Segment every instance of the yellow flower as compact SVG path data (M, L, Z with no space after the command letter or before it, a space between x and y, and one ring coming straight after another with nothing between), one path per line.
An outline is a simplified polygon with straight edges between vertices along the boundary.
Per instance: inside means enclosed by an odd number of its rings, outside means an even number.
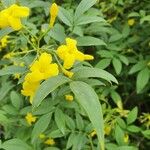
M31 66L30 70L33 72L38 71L39 73L39 74L43 75L43 79L46 79L50 77L58 75L59 71L58 69L58 65L55 63L52 64L51 61L52 63L52 57L51 55L46 53L42 53L38 61L35 61L33 65Z
M46 53L42 53L40 57L39 56L39 60L37 60L31 65L30 69L31 73L30 71L25 77L25 80L23 84L23 90L21 90L21 92L24 96L28 96L31 98L29 99L31 104L32 104L32 102L34 95L36 91L40 85L41 80L47 79L47 78L58 75L58 73L59 73L57 64L53 63L52 65L51 61L52 63L52 57L51 55Z
M25 117L26 120L29 125L33 125L31 124L35 122L37 118L32 115L32 113L27 113L27 115Z
M46 137L45 134L40 134L39 137L40 139L44 139Z
M56 18L58 14L58 9L59 11L58 5L55 3L53 3L50 8L50 17L51 15L50 22L50 27L52 28L54 24Z
M73 101L73 99L74 99L72 95L68 94L66 96L65 94L65 99L68 101Z
M48 145L54 145L55 143L54 139L48 138L50 139L47 139L44 143Z
M80 61L89 60L93 60L94 58L94 57L90 55L86 55L81 52L77 49L77 41L73 39L69 38L66 38L66 45L62 45L58 47L57 51L57 55L64 61L63 67L66 69L70 69L74 64L76 60Z
M15 4L12 5L8 8L5 9L0 12L0 28L11 27L15 30L18 30L22 28L21 19L22 17L26 17L29 16L29 8L27 7L19 6Z
M125 143L128 143L129 139L129 135L126 133L125 135L124 133L124 138L123 138Z
M135 20L133 19L129 19L128 21L128 25L131 26L133 26L135 24Z
M105 135L109 135L111 131L111 127L112 126L108 125L104 128Z
M1 52L2 48L5 48L7 45L9 36L7 35L3 37L0 41L0 50Z

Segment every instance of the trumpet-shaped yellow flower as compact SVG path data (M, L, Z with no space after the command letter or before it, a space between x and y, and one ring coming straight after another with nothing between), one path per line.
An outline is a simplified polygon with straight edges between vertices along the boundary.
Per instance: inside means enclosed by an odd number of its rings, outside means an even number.
M31 124L35 122L37 118L36 117L31 114L33 113L27 113L27 115L25 117L26 120L29 125L33 125Z
M0 41L0 51L7 46L8 41L8 37L10 36L7 35L3 37Z
M30 69L31 73L30 71L25 77L25 80L23 84L23 90L22 88L21 93L25 96L29 96L30 98L30 103L32 103L33 98L36 91L40 85L40 83L41 81L50 77L58 75L59 72L57 64L53 63L52 65L51 61L52 63L52 57L51 55L46 53L42 53L40 57L39 56L39 60L37 60L31 65Z
M54 139L48 138L50 139L47 139L44 143L48 145L54 145L55 143Z
M74 99L72 95L68 94L66 96L65 94L65 99L68 101L73 101L73 99Z
M66 38L66 45L62 45L58 47L57 52L58 56L64 61L64 64L63 65L65 69L70 69L74 64L76 60L80 61L89 60L93 60L94 58L93 56L84 54L77 49L77 41L73 39L69 38Z
M50 17L51 15L50 22L50 27L52 28L54 25L55 20L58 14L59 9L57 4L55 3L53 3L50 8Z
M15 30L18 30L22 28L21 19L21 18L29 16L29 8L27 7L19 6L15 4L12 5L8 8L5 9L0 12L0 28L11 27Z

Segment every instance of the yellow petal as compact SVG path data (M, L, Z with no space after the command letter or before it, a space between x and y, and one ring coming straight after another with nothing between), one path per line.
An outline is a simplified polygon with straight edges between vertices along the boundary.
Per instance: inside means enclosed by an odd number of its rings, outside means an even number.
M75 60L75 56L72 54L67 54L65 58L64 63L63 65L65 69L70 69L74 64Z
M44 79L50 78L50 77L58 75L59 71L58 69L58 65L55 63L53 64L51 64L49 65L47 70L45 70L44 75Z
M31 83L40 81L44 79L44 75L38 70L35 70L35 71L27 74L25 78L25 80Z
M68 53L68 49L66 45L62 45L58 47L56 53L57 51L57 55L63 60L64 60L67 53Z
M59 9L57 4L55 3L53 3L50 8L50 13L51 17L56 17L58 15L58 11Z
M85 57L85 56L82 52L78 51L75 53L75 59L80 61L84 61Z
M93 60L95 58L91 55L84 55L84 60Z
M31 65L30 70L30 71L34 72L32 71L40 70L40 66L38 61L37 60Z
M77 41L73 39L69 38L66 38L66 44L68 48L71 53L76 50L77 50L76 44L77 46Z
M22 17L26 17L29 16L29 11L31 10L27 7L21 6L19 6L15 4L14 4L10 6L9 9L10 11L12 16L15 17L20 17L18 18Z
M14 18L16 17L9 16L8 19L9 22L11 27L15 30L20 30L22 27L21 20L18 18Z
M9 15L7 10L2 10L0 13L0 28L4 28L9 26L8 17Z

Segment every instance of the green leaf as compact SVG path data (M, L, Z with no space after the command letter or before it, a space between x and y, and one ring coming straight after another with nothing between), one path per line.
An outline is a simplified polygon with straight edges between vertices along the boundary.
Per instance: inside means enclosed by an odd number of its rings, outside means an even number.
M38 118L38 120L35 124L31 135L32 139L32 143L36 142L36 140L40 134L44 132L47 128L51 120L52 113L47 113L49 114L43 115L42 118L41 116L39 120Z
M60 131L64 134L65 134L65 127L66 129L65 124L65 116L63 112L62 113L62 109L61 111L58 107L55 112L55 121Z
M65 32L63 26L59 25L61 24L56 24L51 30L49 33L49 36L58 41L62 43L64 42L66 37Z
M6 7L8 7L17 2L15 1L17 0L1 0L2 4Z
M140 21L140 24L144 23L146 21L150 22L150 15L149 15L142 17Z
M138 108L136 107L132 109L129 113L127 119L127 124L131 124L132 123L136 120L138 113Z
M69 129L74 130L75 130L75 124L73 119L67 115L65 115L65 117L66 127L67 125Z
M70 12L65 9L61 7L59 7L59 11L58 16L61 21L65 24L69 26L72 26L72 22L73 22L72 18L73 18L70 14Z
M72 91L75 95L79 104L84 108L88 116L92 123L95 130L96 130L99 141L100 142L101 150L104 150L104 129L103 116L100 102L99 101L98 97L94 90L87 84L83 82L79 81L75 81L70 83L70 87ZM98 118L100 119L97 119Z
M140 61L132 67L129 72L129 74L132 74L141 70L146 67L146 62L144 61Z
M14 91L13 90L10 94L10 98L13 106L19 110L19 108L20 108L22 103L22 99L20 95L18 93Z
M108 67L110 65L111 59L106 59L108 58L104 59L103 59L97 63L95 67L102 69L104 69Z
M26 67L14 66L7 66L9 67L4 67L4 68L0 70L0 76L8 75L13 74L18 74L18 73L22 74L26 72Z
M33 107L38 107L46 96L57 88L63 84L64 84L70 81L70 79L66 77L59 75L54 77L53 77L46 80L42 83L36 92L34 97L33 100Z
M129 63L129 61L127 57L123 55L119 55L120 60L125 64L128 65Z
M115 129L115 138L116 140L119 145L123 145L124 143L123 136L124 138L124 133L122 129L117 125Z
M14 86L11 82L6 82L4 83L3 83L1 88L0 91L0 101L3 100L8 93Z
M5 29L1 29L0 32L0 40L6 35L7 35L13 31L11 28L3 28Z
M91 16L83 15L83 16L77 19L75 23L75 25L82 25L91 23L96 22L105 22L105 20L101 17L95 16Z
M131 125L127 127L127 130L131 132L136 133L140 131L141 129L138 127L134 125Z
M66 149L72 148L70 147L73 145L74 139L76 136L76 135L73 131L69 136L66 147Z
M102 45L106 46L106 43L102 40L101 39L89 36L82 36L84 37L79 37L75 40L77 40L77 45L80 46L93 46Z
M126 124L123 119L119 118L117 118L117 122L121 128L126 129Z
M31 150L33 149L29 146L23 141L19 139L12 139L10 140L9 140L5 142L2 144L2 148L8 150Z
M98 0L82 0L79 4L76 9L75 14L74 20L78 20L76 19L80 18L81 15L94 5L97 1Z
M146 68L142 70L138 73L136 83L136 87L137 93L140 93L146 85L148 83L150 76L150 72L148 68Z
M61 150L59 148L55 147L46 147L48 148L44 148L44 150Z
M138 148L133 146L121 146L119 147L118 147L114 150L138 150Z
M112 51L105 50L101 50L97 52L101 57L109 58L113 58L113 54Z
M86 67L82 67L82 68L74 72L73 79L77 79L84 78L94 77L101 78L109 82L111 82L111 81L115 83L118 83L115 77L106 71L101 69L95 68Z
M119 59L115 58L114 57L112 61L113 65L113 66L117 75L119 75L122 69L122 64Z
M84 128L84 122L81 116L77 113L76 114L76 121L77 129L81 130L81 132Z
M143 136L150 140L150 129L147 130L143 131L142 130L142 134L145 135Z
M118 33L119 34L114 34L110 37L109 42L111 42L111 43L119 40L123 37L122 34Z
M59 148L55 147L51 147L53 146L44 148L44 150L61 150Z

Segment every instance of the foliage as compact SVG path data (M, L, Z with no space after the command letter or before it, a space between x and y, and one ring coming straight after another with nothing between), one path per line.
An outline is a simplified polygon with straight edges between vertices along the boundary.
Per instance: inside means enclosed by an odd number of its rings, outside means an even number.
M53 1L43 0L1 0L0 5L0 69L0 134L1 138L0 143L0 149L13 150L58 150L64 149L95 150L99 149L104 150L147 150L150 146L150 115L148 106L150 98L150 54L149 50L150 46L150 16L149 14L150 4L149 0L142 1L138 0L59 0Z

